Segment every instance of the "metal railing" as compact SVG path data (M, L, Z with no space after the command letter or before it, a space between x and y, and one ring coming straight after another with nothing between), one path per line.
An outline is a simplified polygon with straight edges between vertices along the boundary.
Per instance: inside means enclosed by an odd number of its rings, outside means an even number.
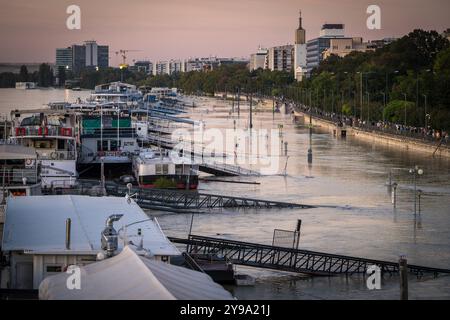
M37 148L37 156L39 160L76 160L76 152L74 151L41 151Z
M58 136L73 137L75 132L73 128L67 128L60 126L49 126L45 127L37 126L24 126L22 127L17 127L17 131L18 132L14 131L14 135L18 137L23 136ZM69 130L64 132L64 134L63 135L62 129L71 129L69 132Z
M9 168L0 166L0 186L31 184L37 183L39 181L38 176L37 169L31 169Z
M394 136L418 140L418 141L435 144L439 143L443 146L450 146L450 138L448 134L446 137L437 136L433 136L429 130L425 132L421 128L390 123L374 121L367 123L351 116L344 116L334 113L325 112L317 108L312 108L302 105L295 105L299 111L320 119L332 122L339 126L349 126L356 129L368 132L372 132L375 131L382 134L388 134Z
M379 266L382 273L394 274L399 272L399 264L394 262L333 254L293 248L286 248L254 243L193 235L189 235L188 239L169 238L172 242L182 244L188 244L187 252L199 258L203 256L210 257L214 255L227 256L232 263L240 265L316 275L329 276L341 274L345 274L349 275L366 273L369 267L373 265ZM435 275L442 274L450 274L450 269L444 269L422 266L412 265L408 265L408 271L417 275L421 275L426 273Z

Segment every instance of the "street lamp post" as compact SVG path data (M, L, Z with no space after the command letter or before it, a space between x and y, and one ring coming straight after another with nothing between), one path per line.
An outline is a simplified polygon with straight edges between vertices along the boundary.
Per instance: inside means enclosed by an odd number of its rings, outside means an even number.
M357 74L360 74L360 106L361 110L360 115L360 120L362 120L363 112L363 95L362 91L363 87L362 89L363 83L363 72L357 72Z
M421 169L416 165L415 167L410 169L409 172L409 173L413 174L414 188L414 214L416 214L417 210L417 185L416 181L417 179L417 175L422 175L423 173L423 169Z
M424 116L425 114L424 125L425 129L427 129L427 95L423 94L425 100L424 109Z
M406 122L407 124L406 120L407 114L407 110L406 106L407 102L406 99L407 101L407 94L405 93L403 93L404 97L404 125L406 128Z
M367 116L368 114L367 122L369 125L370 119L370 93L368 92L366 92L367 96Z
M386 97L387 93L385 92L381 92L381 93L383 96L383 100L384 104L382 114L382 118L383 124L384 126L385 118L385 114L384 114L386 107Z

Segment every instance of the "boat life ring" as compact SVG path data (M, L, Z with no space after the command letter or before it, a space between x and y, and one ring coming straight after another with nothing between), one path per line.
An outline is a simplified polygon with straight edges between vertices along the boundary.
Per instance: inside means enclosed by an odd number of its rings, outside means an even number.
M58 156L59 155L55 152L52 152L50 155L51 159L56 160Z
M32 159L26 159L25 161L25 165L26 167L30 167L34 165L34 160Z

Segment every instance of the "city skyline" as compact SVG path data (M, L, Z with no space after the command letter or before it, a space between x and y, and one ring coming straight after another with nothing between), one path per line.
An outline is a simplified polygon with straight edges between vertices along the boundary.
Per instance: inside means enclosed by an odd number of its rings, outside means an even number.
M247 57L256 50L259 45L267 47L294 43L294 32L298 24L298 11L302 9L303 23L307 40L317 37L323 23L344 23L346 36L361 36L367 40L379 39L387 37L399 37L417 28L441 32L449 27L447 13L450 9L450 2L443 0L432 0L425 3L418 0L403 0L395 1L380 0L375 3L368 1L355 1L345 0L338 3L322 0L313 1L309 0L295 1L291 0L273 1L266 0L226 1L216 1L196 0L188 1L174 0L164 3L152 1L135 0L125 5L117 0L89 2L85 0L67 1L48 0L38 5L21 0L9 4L2 0L0 38L3 44L0 54L0 62L55 62L55 48L64 48L72 44L94 39L99 42L110 46L110 65L115 66L120 62L120 57L113 53L122 49L141 50L137 52L130 52L128 61L148 59L152 61L207 56ZM382 26L381 30L368 30L366 26L367 13L366 9L371 3L381 6ZM66 8L72 4L78 4L81 9L81 30L68 30L65 25L67 17Z

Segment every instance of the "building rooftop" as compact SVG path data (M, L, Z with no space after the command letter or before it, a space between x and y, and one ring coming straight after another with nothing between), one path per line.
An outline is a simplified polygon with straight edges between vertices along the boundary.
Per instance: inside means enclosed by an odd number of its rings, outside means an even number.
M180 255L179 251L166 237L162 231L156 219L150 217L132 200L128 201L125 197L98 197L67 195L58 195L56 196L31 196L8 198L6 207L4 231L1 248L5 251L23 251L27 253L38 254L95 254L101 251L101 233L105 226L106 219L113 214L123 214L121 220L115 223L115 228L119 234L119 249L124 248L124 237L136 243L140 240L137 236L137 232L140 228L143 236L143 247L155 255ZM66 232L65 228L67 218L71 218L71 233L70 250L66 250L65 243Z

